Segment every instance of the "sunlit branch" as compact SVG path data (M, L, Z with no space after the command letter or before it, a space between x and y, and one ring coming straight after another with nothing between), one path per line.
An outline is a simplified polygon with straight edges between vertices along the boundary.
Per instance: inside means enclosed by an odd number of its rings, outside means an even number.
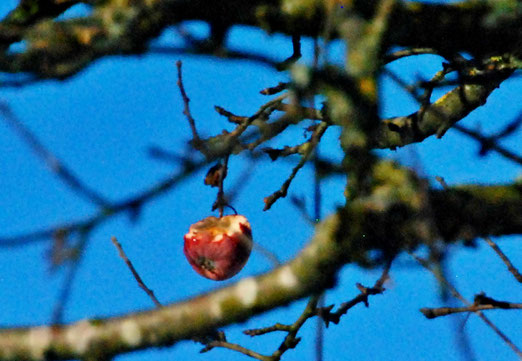
M440 138L449 128L454 128L478 140L484 145L509 159L522 164L520 157L498 145L495 141L468 129L457 123L474 109L482 105L493 90L513 73L509 70L499 70L496 76L492 76L481 84L480 82L461 85L446 94L433 103L429 104L432 88L428 89L424 95L417 94L417 89L406 84L393 73L387 71L387 74L417 100L421 105L421 110L406 117L400 117L384 120L378 136L385 142L379 145L380 140L376 140L379 147L387 148L390 144L385 144L396 139L398 147L402 143L419 142L431 135L436 135ZM434 81L441 81L448 72L443 70L434 77Z
M324 36L328 39L339 37L339 33L334 25L325 35L324 24L328 22L328 2L313 0L308 4L306 14L299 11L300 7L292 7L277 3L267 3L256 1L240 2L229 0L220 3L219 11L208 11L197 3L178 0L151 0L132 2L126 6L114 1L96 3L89 14L81 18L50 21L43 26L32 25L46 17L55 18L77 1L42 2L35 1L33 11L18 11L0 23L3 45L6 50L11 43L23 40L27 42L27 50L18 54L3 53L0 57L0 70L7 72L29 72L43 78L65 78L73 75L103 56L125 54L142 54L146 49L146 44L165 28L185 21L200 20L213 24L220 23L225 30L234 25L251 25L274 32L280 32L295 36ZM503 2L476 3L463 7L458 4L435 4L400 2L394 11L390 21L397 29L389 33L386 40L391 45L418 48L433 48L442 53L468 52L473 55L500 54L510 51L519 41L520 27L516 5L510 8ZM367 1L357 5L355 10L364 13L371 13L370 9L375 6L376 1ZM59 47L54 39L62 39ZM468 41L474 37L481 41ZM116 26L122 31L112 31Z

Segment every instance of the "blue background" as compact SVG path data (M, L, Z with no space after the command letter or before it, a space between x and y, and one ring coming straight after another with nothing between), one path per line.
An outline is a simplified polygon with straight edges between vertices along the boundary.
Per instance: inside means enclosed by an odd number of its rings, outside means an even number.
M145 55L134 57L111 57L100 60L70 80L43 82L20 88L0 88L0 97L35 135L85 182L112 201L126 198L168 176L179 165L153 160L146 150L153 145L182 154L188 150L187 143L191 136L176 83L175 60L182 59L185 85L200 132L208 137L232 126L212 109L215 104L242 116L254 113L268 98L259 94L260 89L288 80L288 75L256 63L183 55ZM146 205L136 223L126 214L119 215L92 231L63 319L68 322L90 317L103 317L152 308L151 302L139 288L109 240L116 235L142 277L163 303L178 301L219 286L195 274L182 253L182 237L189 225L209 215L216 191L203 185L204 169L169 192ZM447 305L439 297L439 286L432 276L404 255L393 268L385 295L371 298L368 310L358 304L340 323L325 330L325 360L459 360L455 317L426 320L417 309ZM0 238L84 218L97 212L96 207L70 190L39 160L5 123L0 121ZM278 201L269 212L263 212L263 198L279 188L298 158L273 163L266 159L253 165L247 156L232 157L226 187L244 186L232 205L251 220L255 241L272 251L283 261L292 258L314 232L287 199ZM22 247L0 249L0 327L43 324L49 322L66 273L66 267L50 272L48 257L52 241L46 240ZM520 167L492 153L478 158L478 143L451 130L441 139L430 138L421 144L409 146L395 152L383 151L379 153L420 169L436 185L434 176L442 176L450 184L512 182L520 173ZM500 300L521 301L520 287L496 255L480 240L476 249L450 247L448 255L449 280L470 300L480 291ZM486 105L473 113L461 123L485 133L497 131L520 113L521 79L510 79L491 95ZM275 350L284 335L276 334L251 338L240 333L245 329L294 322L305 305L304 300L226 328L228 340L267 354ZM281 60L291 54L290 38L244 27L234 27L227 42L231 48L262 53ZM170 348L156 349L120 356L116 360L149 360L216 359L241 360L247 357L220 348L203 355L197 353L202 346L186 340ZM477 360L516 360L516 355L480 320L472 315L465 325ZM337 287L327 293L326 304L338 304L357 295L356 281L371 286L380 275L380 270L362 270L353 265L343 268ZM382 117L405 115L417 109L418 105L389 79L382 78ZM390 68L406 79L428 78L441 68L441 57L420 56L393 63ZM519 347L522 343L520 311L491 311L486 313ZM315 320L310 320L300 333L302 343L283 357L287 360L314 360ZM323 215L330 214L343 200L344 179L335 177L323 181ZM304 197L311 209L313 170L305 167L290 187L290 194ZM337 129L328 130L320 146L321 155L341 160ZM273 266L261 253L255 251L239 277L265 272ZM503 249L520 268L522 236L497 238ZM302 142L302 127L294 127L272 143L273 147ZM162 45L183 44L173 30L166 30L154 44ZM501 141L504 146L521 153L521 132ZM184 24L190 31L203 37L208 31L205 23ZM330 59L341 63L344 50L338 42L333 44ZM303 42L304 62L311 62L311 40ZM0 15L17 5L14 0L0 2ZM63 16L78 16L88 10L80 4Z

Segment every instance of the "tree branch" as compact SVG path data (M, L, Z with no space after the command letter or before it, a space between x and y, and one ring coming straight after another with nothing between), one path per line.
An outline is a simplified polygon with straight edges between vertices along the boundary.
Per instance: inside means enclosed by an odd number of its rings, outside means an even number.
M42 360L47 357L58 360L82 358L95 354L100 359L140 349L169 345L229 324L243 321L255 315L315 293L319 290L331 287L335 284L335 277L342 265L351 262L369 262L365 250L376 249L386 252L397 252L404 248L412 249L424 242L430 242L433 235L425 230L431 227L432 222L419 216L412 217L418 207L415 194L401 200L393 198L394 192L384 195L382 186L376 198L359 199L317 225L315 234L307 246L290 262L266 274L243 279L234 284L182 302L171 304L157 310L129 314L113 318L85 320L67 325L6 329L0 330L0 360ZM454 242L464 235L471 238L488 234L501 234L522 233L521 187L517 185L501 186L473 186L444 190L433 190L429 194L435 220L446 241ZM397 176L390 176L390 169L386 167L387 178L393 179ZM457 209L462 210L458 217L454 216ZM384 202L384 196L391 198Z
M468 312L472 312L495 309L518 310L522 309L522 303L507 303L507 305L502 307L497 305L488 304L482 305L473 305L465 307L452 307L430 308L421 308L420 310L426 318L431 319L438 317L445 316L457 313Z
M24 40L27 44L27 49L19 53L4 52L0 57L0 70L8 73L29 72L44 78L65 78L75 74L101 57L109 55L140 54L146 51L147 43L167 27L184 21L195 20L221 24L226 28L235 25L247 25L259 27L271 32L280 32L295 36L325 36L323 27L328 13L329 2L322 0L308 0L306 7L292 4L294 0L277 2L268 0L242 1L229 0L221 1L219 7L206 7L197 2L185 0L145 0L123 3L115 0L96 3L90 15L82 18L56 21L42 19L57 16L78 1L56 1L32 0L36 10L32 15L18 8L0 23L3 36L0 41L5 47L17 41ZM432 48L441 53L450 54L463 51L479 56L483 54L500 54L520 48L522 26L519 9L510 3L494 1L482 2L465 2L467 6L459 4L431 4L406 2L397 4L390 21L395 30L386 35L386 44L418 48ZM372 17L377 0L356 3L354 10L365 16ZM331 38L339 37L335 25L333 33L325 35ZM340 22L344 21L350 12L340 14Z

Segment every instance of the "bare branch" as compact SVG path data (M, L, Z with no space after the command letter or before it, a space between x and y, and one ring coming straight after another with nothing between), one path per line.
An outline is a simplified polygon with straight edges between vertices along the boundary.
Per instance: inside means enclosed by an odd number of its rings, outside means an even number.
M434 275L440 283L445 285L452 295L463 303L469 308L474 306L470 302L465 299L452 284L450 284L448 280L444 278L440 272L435 272L430 266L428 262L419 257L412 253L409 254L420 264ZM521 359L522 357L522 351L497 327L479 310L472 311L487 324Z
M47 149L44 146L32 132L26 127L22 123L15 115L7 104L0 102L0 112L7 123L33 151L58 178L78 194L98 205L104 207L109 207L109 203L100 195L95 191L91 189L85 184L52 153Z
M112 236L111 239L112 242L117 249L120 257L122 258L128 267L134 277L140 288L142 288L144 291L158 308L162 308L162 305L156 297L153 291L146 286L131 262L126 255L121 245L116 238L117 237Z
M421 308L420 310L426 318L431 319L438 317L445 316L457 313L468 312L473 312L487 310L498 309L513 310L518 309L522 309L522 303L507 303L507 306L500 306L488 304L484 305L473 305L465 307L452 307L430 308Z
M221 107L216 105L214 108L218 113L219 114L226 117L231 123L240 124L244 122L249 118L245 116L238 116L232 113Z
M182 72L182 63L179 59L176 63L178 80L177 79L177 84L179 88L182 98L184 104L184 108L183 113L186 117L188 121L192 134L193 138L192 143L195 149L200 150L203 154L207 156L205 147L200 138L198 134L194 118L193 118L191 113L189 104L190 100L186 93L183 83Z
M376 134L375 147L380 148L393 148L416 142L419 142L432 135L443 136L448 129L455 126L457 122L464 118L473 110L484 104L488 96L506 79L512 74L512 70L506 70L502 67L502 63L498 64L492 60L490 72L491 76L487 81L468 80L429 105L425 103L430 93L422 97L417 94L414 88L407 87L399 78L388 72L392 77L396 81L408 91L422 106L418 112L405 116L387 119L383 121Z
M516 154L508 150L501 146L495 141L494 141L480 133L476 131L470 129L464 126L459 124L455 124L454 128L460 132L469 136L479 141L483 148L485 145L488 149L493 150L500 154L506 158L511 160L517 163L522 165L522 156Z
M273 359L269 356L265 356L237 344L230 343L226 341L210 341L199 353L205 353L216 347L219 347L228 349L239 352L247 356L263 361L272 361Z
M265 88L259 92L262 94L265 95L273 95L278 93L288 88L289 84L290 83L284 82L279 82L277 86Z
M389 214L385 211L373 211L372 198L360 202L354 209L346 208L317 225L315 234L310 243L290 262L266 274L245 279L231 285L185 301L166 306L159 310L143 312L99 320L83 321L67 325L6 329L0 330L0 360L13 360L13 355L24 355L26 360L42 360L47 351L59 352L52 355L57 360L81 358L85 355L97 351L110 356L148 347L174 343L179 340L191 338L231 323L240 322L252 316L316 293L324 288L333 286L336 273L344 263L359 261L362 249L353 249L354 244L365 234L365 247L376 250L382 242L382 235L374 225L389 224ZM480 209L489 217L496 212L486 205L494 199L495 207L501 206L504 218L507 213L514 212L520 217L520 195L506 187L482 187L474 192L469 190L460 196L452 189L439 191L443 197L439 197L430 192L430 201L436 211L440 206L445 210L456 208L450 203L440 203L449 198L461 205L466 202L477 208L477 197L483 197ZM400 244L408 239L407 248L412 249L422 242L431 242L424 230L428 227L419 218L411 223L406 220L394 219L392 227L387 228L386 244ZM490 227L481 217L472 217L461 225L469 233L474 231L480 234L486 230L479 227ZM503 189L503 195L512 194L512 201L516 206L499 204L498 197L490 197L498 188ZM443 217L455 218L451 213L434 211L440 230L445 228ZM127 332L123 332L131 322L133 329L138 329L140 338L129 340ZM28 335L35 332L44 335L38 344L31 343ZM349 216L351 212L359 211L364 208L370 213L361 218ZM250 289L254 287L257 291L253 299L251 294L245 295L245 281ZM392 204L407 209L410 205L394 200ZM360 223L361 219L372 219L372 224ZM453 229L446 235L459 235ZM340 230L359 230L355 234ZM238 306L228 308L231 303ZM521 223L517 230L522 229Z
M102 210L90 216L75 222L69 222L50 227L39 231L30 232L25 234L9 237L0 238L0 247L13 247L22 246L51 238L58 232L72 233L77 232L81 232L99 225L117 215L123 212L132 211L144 205L151 200L163 194L188 177L195 171L207 164L206 160L198 163L187 163L181 171L177 172L163 180L156 183L149 188L134 196L113 203L111 208Z
M497 254L505 264L507 267L510 273L514 274L513 275L519 283L522 283L522 276L518 270L509 259L502 251L495 242L492 241L490 237L484 237L484 239L488 244Z
M410 48L401 50L388 54L384 57L384 64L387 64L402 58L412 56L418 55L433 54L439 55L437 51L438 50L436 50L432 48Z
M389 272L392 262L390 261L385 267L379 279L375 283L373 287L368 288L358 283L356 285L360 292L360 294L351 300L340 305L337 311L331 312L333 305L324 308L320 310L320 314L325 323L326 327L328 327L330 322L337 324L340 322L340 318L347 313L348 310L360 303L364 303L367 308L369 306L368 299L370 295L376 295L381 294L385 291L384 284L389 277Z
M292 181L300 170L310 158L314 150L329 125L325 122L321 122L316 129L308 142L306 150L303 155L300 161L293 169L290 175L287 179L283 184L280 189L264 199L265 206L264 211L270 209L273 204L280 198L286 197L288 189Z

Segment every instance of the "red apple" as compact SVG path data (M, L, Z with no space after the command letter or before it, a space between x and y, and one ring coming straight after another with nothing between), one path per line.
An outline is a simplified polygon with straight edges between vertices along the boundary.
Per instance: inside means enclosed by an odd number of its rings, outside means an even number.
M190 226L189 232L184 237L184 253L187 259L196 272L202 276L214 280L224 280L232 277L238 273L245 265L251 252L252 246L252 240L251 227L247 219L241 215L227 215L219 218L212 216L206 218Z

